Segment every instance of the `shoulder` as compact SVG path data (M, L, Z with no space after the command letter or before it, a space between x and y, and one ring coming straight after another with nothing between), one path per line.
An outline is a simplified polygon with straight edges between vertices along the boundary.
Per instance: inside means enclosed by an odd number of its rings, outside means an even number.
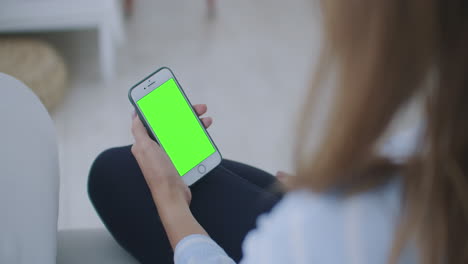
M384 263L387 258L400 213L400 185L398 181L394 181L370 191L350 197L344 197L338 193L318 194L305 190L295 191L286 195L280 203L268 214L259 217L257 228L248 235L244 243L244 254L246 263L283 263L288 262L307 263L313 261L323 263ZM250 261L254 256L266 258Z

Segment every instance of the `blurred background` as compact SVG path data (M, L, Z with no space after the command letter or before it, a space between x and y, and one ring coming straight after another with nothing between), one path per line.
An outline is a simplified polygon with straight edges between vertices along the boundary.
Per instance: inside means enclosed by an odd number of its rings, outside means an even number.
M161 66L170 66L193 103L206 103L214 122L209 131L224 157L257 166L273 174L278 170L293 171L292 149L295 138L296 114L311 76L320 44L317 6L311 0L180 0L70 1L48 0L3 0L0 4L0 72L5 72L23 81L37 93L50 112L56 126L60 158L60 188L59 229L101 227L101 223L88 199L86 187L88 172L95 157L106 148L132 144L130 129L132 108L127 97L128 88Z

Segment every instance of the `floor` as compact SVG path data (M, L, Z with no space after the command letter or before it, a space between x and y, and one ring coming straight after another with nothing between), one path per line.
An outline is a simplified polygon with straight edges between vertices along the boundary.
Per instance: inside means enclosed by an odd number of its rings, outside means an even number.
M205 1L199 0L161 1L141 0L136 2L134 14L126 20L126 42L118 49L117 73L114 79L106 83L100 79L97 62L97 35L94 31L53 33L46 36L66 58L70 72L70 86L63 103L52 115L57 127L60 149L61 177L59 228L101 227L101 223L88 199L86 189L87 175L94 158L103 150L110 147L131 144L130 124L132 108L127 98L128 88L159 67L168 66L172 68L192 102L208 104L210 116L214 117L214 123L209 131L224 157L252 164L273 173L280 170L292 171L292 148L295 133L296 113L310 77L318 49L318 21L313 1L305 0L254 0L218 1L217 12L213 18L208 16Z

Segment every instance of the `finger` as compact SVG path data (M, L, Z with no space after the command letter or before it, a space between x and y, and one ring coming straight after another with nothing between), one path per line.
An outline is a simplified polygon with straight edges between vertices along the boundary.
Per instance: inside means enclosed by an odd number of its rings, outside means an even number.
M138 116L136 116L133 118L132 125L132 133L135 139L135 141L144 141L150 139L146 129L145 127Z
M277 177L289 177L290 175L290 174L283 171L278 171L276 174Z
M213 122L213 119L210 117L204 117L206 118L201 118L201 120L205 128L209 128Z
M197 104L193 106L194 109L198 116L200 116L206 113L207 111L207 105L205 104Z
M278 171L276 174L277 179L281 182L285 182L290 175L290 174L287 173L283 171Z

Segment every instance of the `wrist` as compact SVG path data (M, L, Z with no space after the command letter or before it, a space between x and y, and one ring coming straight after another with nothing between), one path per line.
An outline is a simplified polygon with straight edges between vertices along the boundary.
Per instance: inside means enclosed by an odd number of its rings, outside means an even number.
M200 225L193 216L187 203L177 202L171 204L165 204L161 207L158 207L158 211L160 218L172 247L175 251L175 249L180 240L189 235L196 234L208 235L204 229Z
M166 212L170 210L184 208L188 208L189 206L185 198L183 193L178 189L173 189L166 187L168 188L160 188L157 190L151 190L152 196L156 206L161 213Z

